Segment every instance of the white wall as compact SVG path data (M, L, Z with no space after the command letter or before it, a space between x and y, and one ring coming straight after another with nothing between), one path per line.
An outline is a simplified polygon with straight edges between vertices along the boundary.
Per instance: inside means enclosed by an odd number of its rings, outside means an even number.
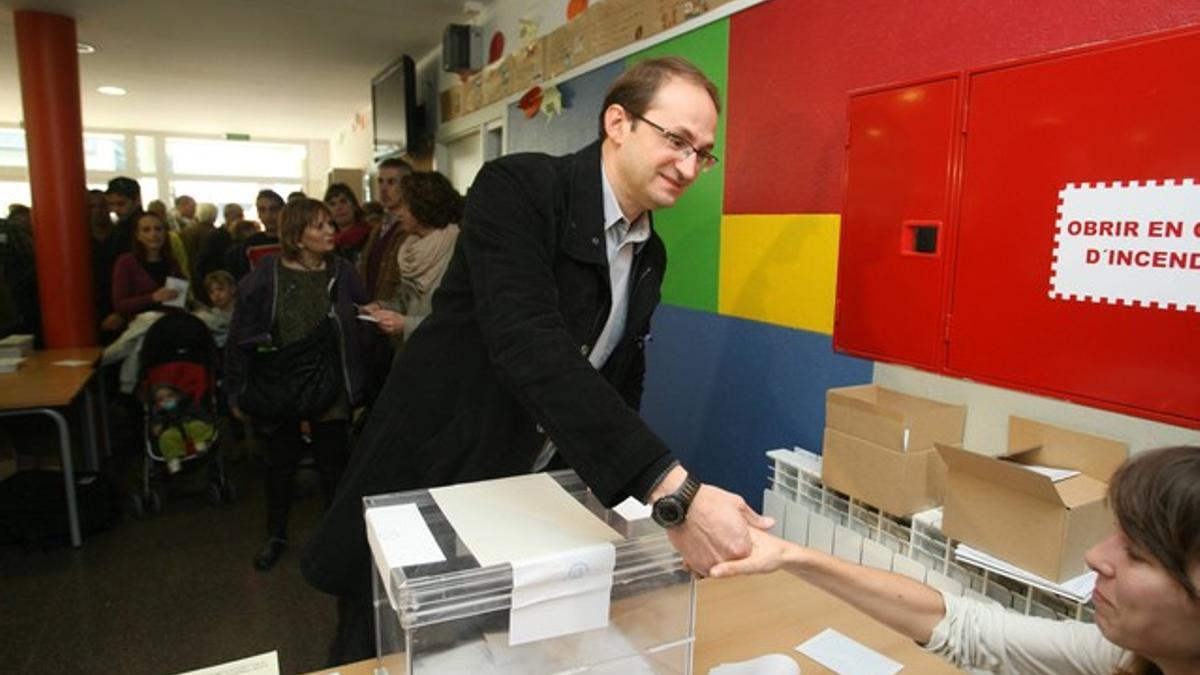
M305 191L309 196L319 199L323 197L324 191L327 186L327 177L330 166L330 143L324 140L312 140L307 142L307 164L306 168L307 178Z
M369 104L361 110L339 130L329 142L329 168L353 168L368 171L373 167L373 121Z
M1129 443L1132 453L1165 445L1200 444L1200 431L1187 429L1035 395L938 375L906 367L876 362L874 368L873 383L910 394L967 405L968 411L964 442L967 448L989 454L998 454L1006 448L1008 415L1013 414L1084 432L1105 436Z

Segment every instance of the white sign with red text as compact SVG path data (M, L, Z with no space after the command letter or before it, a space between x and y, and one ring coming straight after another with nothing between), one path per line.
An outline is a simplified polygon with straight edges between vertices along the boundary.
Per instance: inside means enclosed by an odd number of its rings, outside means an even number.
M1196 312L1200 306L1200 185L1190 179L1118 183L1072 183L1060 190L1060 202L1051 270L1049 297L1056 299Z

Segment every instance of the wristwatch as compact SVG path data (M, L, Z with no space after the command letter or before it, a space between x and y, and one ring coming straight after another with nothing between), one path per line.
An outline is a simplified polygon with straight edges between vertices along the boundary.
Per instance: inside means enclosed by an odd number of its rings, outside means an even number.
M684 522L688 509L700 486L699 482L687 475L679 488L674 492L660 498L653 503L651 515L654 521L664 528L674 527Z

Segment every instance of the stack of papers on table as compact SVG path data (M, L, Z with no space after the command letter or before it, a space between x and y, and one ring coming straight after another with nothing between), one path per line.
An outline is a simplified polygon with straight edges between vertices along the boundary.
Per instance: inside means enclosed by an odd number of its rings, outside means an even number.
M1096 573L1091 571L1060 583L1052 582L964 544L958 544L955 549L955 555L957 559L998 573L1004 576L1016 579L1035 587L1081 602L1090 601L1096 580Z
M17 371L21 367L25 360L23 357L10 357L0 356L0 373L9 373Z
M0 341L0 358L16 358L26 356L33 351L33 335L23 334L16 334L5 337Z

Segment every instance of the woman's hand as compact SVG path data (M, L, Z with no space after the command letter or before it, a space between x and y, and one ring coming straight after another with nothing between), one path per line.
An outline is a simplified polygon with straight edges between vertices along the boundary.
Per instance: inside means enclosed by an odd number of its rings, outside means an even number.
M102 321L100 325L101 330L107 332L115 332L122 329L125 324L124 318L119 314L114 312L105 317Z
M158 303L163 303L173 300L178 297L179 294L177 290L170 288L164 286L155 291L151 296L154 301Z
M371 314L378 322L379 331L387 335L395 335L403 332L406 321L405 315L389 310L379 309Z
M382 306L377 302L373 302L366 305L362 305L358 306L359 314L372 315L381 310Z
M752 552L745 558L723 562L714 566L710 571L710 577L721 577L768 573L783 568L788 561L788 556L794 556L800 549L798 545L774 536L769 533L751 527L749 531L753 547Z

